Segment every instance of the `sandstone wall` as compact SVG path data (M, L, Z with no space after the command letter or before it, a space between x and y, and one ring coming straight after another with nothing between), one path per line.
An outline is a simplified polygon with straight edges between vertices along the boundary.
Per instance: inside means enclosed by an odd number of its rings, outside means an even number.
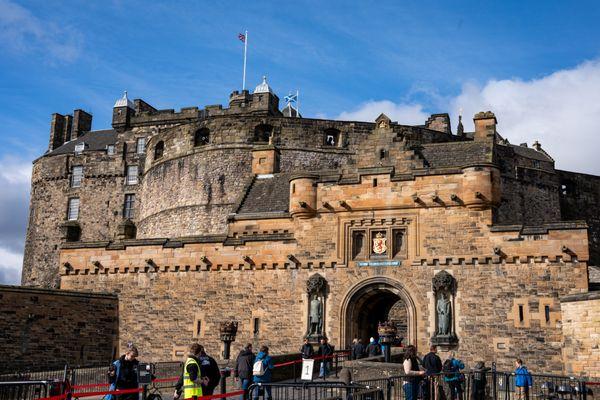
M115 295L97 294L8 286L0 286L0 350L3 360L8 361L0 364L0 372L14 372L33 369L42 370L50 368L63 368L65 364L76 365L99 363L109 363L116 353L118 333L118 301Z
M569 375L584 376L600 378L600 292L590 292L583 294L567 296L561 299L562 319L562 327L564 338L563 356L565 363L564 373Z

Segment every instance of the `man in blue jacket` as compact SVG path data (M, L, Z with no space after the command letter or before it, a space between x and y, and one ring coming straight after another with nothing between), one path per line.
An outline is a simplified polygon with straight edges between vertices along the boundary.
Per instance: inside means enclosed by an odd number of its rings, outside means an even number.
M266 346L261 346L260 350L255 359L253 370L253 383L270 383L272 379L272 371L274 368L273 360L268 354L270 349ZM270 385L266 385L264 388L265 394L264 399L271 400L272 398ZM259 396L259 387L255 387L252 395L254 400L258 400Z
M532 386L532 379L531 375L527 369L523 364L523 361L520 359L516 359L515 364L516 368L514 373L515 375L515 380L516 400L528 400L529 396L529 392Z
M442 367L444 386L444 393L447 400L453 400L462 399L463 391L461 381L462 373L459 371L465 368L464 362L454 357L456 353L452 352L449 358L444 363Z

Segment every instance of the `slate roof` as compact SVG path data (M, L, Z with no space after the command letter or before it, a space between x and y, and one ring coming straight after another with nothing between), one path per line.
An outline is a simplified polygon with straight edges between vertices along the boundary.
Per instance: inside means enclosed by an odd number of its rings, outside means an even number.
M85 143L85 147L84 151L95 151L104 150L108 144L115 144L117 136L116 130L108 129L110 130L102 130L86 132L81 136L74 140L68 142L59 147L54 150L47 153L44 155L55 155L73 153L75 149L76 144L83 142Z
M491 150L491 146L485 143L473 141L463 141L461 142L453 142L429 144L424 144L414 151L425 160L426 164L429 168L443 168L460 167L471 164L483 162L492 162Z
M542 161L553 162L553 159L546 155L544 152L535 150L534 148L525 147L518 145L510 144L509 145L517 155L528 158Z
M238 214L278 212L287 212L289 205L289 182L290 174L282 173L278 174L274 174L272 178L262 178L256 177L250 187L241 205L238 210Z

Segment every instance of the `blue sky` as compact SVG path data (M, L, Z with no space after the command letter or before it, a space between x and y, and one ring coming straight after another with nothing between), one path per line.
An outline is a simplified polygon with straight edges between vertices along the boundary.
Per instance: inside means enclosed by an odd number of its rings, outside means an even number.
M514 143L538 141L555 157L559 168L600 174L600 163L594 158L600 142L600 7L597 2L529 1L398 2L302 1L162 1L0 1L0 182L6 190L0 196L0 260L0 282L15 282L26 222L30 162L47 148L51 113L68 113L78 107L92 112L94 130L110 127L111 106L126 88L133 98L142 98L159 109L226 103L230 91L241 88L242 46L236 35L247 28L249 32L248 86L253 89L264 73L281 99L290 90L300 89L301 110L304 116L371 120L382 111L401 123L422 124L430 113L450 112L455 125L458 110L462 108L468 126L473 113L488 108L497 113L500 132Z

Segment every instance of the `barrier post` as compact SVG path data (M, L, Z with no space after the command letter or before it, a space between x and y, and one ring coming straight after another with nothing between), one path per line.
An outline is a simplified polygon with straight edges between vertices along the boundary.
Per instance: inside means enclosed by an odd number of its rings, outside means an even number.
M293 365L293 369L294 383L297 383L297 377L296 364L295 362L291 365Z
M147 398L147 393L148 391L147 386L149 385L145 384L143 385L142 398L144 400L148 399Z
M497 400L497 377L496 364L494 361L492 364L492 386L493 396L493 400Z
M393 383L391 379L389 378L387 379L386 388L387 395L386 399L392 399L392 389Z

